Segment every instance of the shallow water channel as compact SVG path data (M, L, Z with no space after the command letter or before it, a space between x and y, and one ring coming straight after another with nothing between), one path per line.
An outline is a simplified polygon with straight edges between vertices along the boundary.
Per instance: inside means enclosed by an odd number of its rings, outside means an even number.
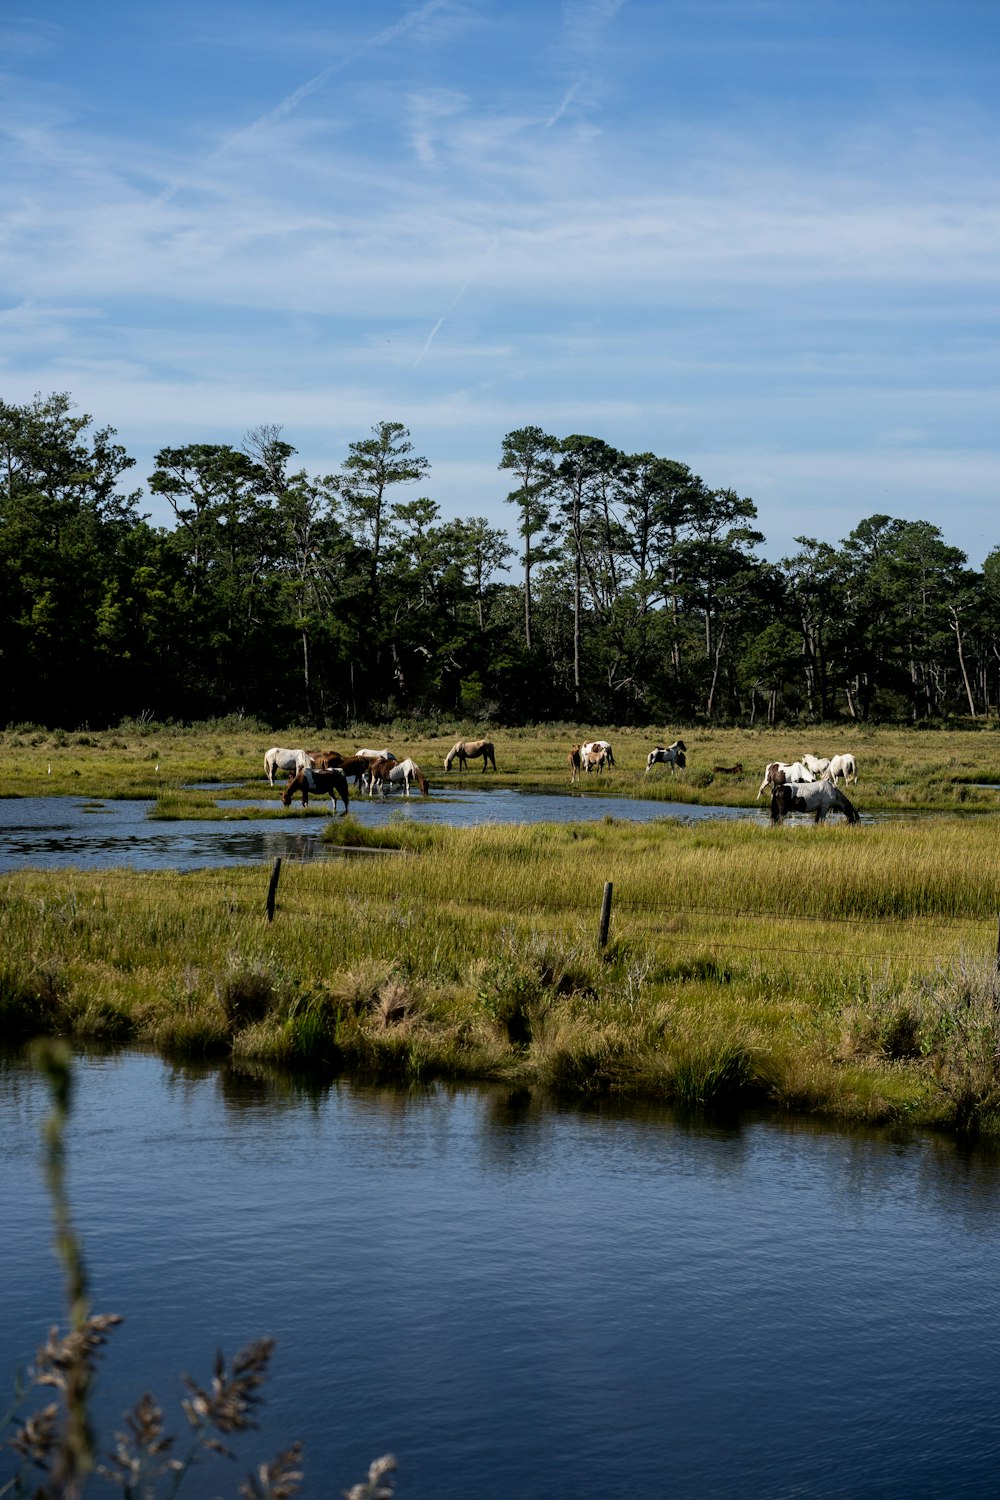
M26 797L0 799L0 869L128 866L139 869L175 868L184 870L259 861L279 856L295 858L340 857L340 851L321 845L323 818L304 819L291 815L272 820L222 822L209 820L150 821L148 814L153 802ZM375 824L399 817L455 826L485 823L574 821L612 817L640 821L668 817L696 820L712 817L765 819L758 809L711 808L634 799L496 789L454 789L446 795L352 799L351 810L362 822ZM281 808L277 792L221 806ZM329 800L312 798L311 805L326 807Z
M152 801L123 801L60 797L0 798L0 871L21 868L79 868L192 869L262 861L276 857L308 859L344 857L344 851L321 843L323 818L301 819L293 815L258 821L187 819L166 822L149 820ZM764 804L753 807L702 806L619 796L610 797L574 792L538 792L520 789L464 786L406 798L398 794L382 799L352 798L351 811L361 822L377 824L397 817L461 827L485 823L571 822L609 817L644 822L663 818L691 822L709 819L769 821ZM240 801L220 803L221 807L280 808L278 791ZM328 807L328 799L312 799L311 806Z
M1000 1363L1000 1182L996 1160L932 1139L836 1133L789 1120L749 1119L738 1125L680 1123L657 1109L558 1109L505 1089L366 1090L346 1083L308 1091L279 1079L244 1080L226 1071L174 1068L142 1054L80 1059L68 1166L75 1217L86 1243L97 1309L125 1314L100 1372L99 1409L105 1432L148 1385L158 1393L177 1431L180 1370L207 1382L217 1344L229 1353L259 1333L279 1340L261 1433L240 1444L241 1465L193 1475L183 1494L232 1494L249 1464L295 1437L304 1438L308 1497L336 1495L387 1450L399 1457L399 1500L604 1500L608 1497L980 1497L996 1493L1000 1435L996 1404ZM61 1308L37 1143L47 1103L39 1078L19 1062L0 1062L0 1203L3 1207L0 1381L31 1356Z

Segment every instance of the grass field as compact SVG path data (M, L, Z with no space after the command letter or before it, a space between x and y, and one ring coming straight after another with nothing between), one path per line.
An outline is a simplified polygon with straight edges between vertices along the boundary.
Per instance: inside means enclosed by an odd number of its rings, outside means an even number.
M567 749L582 738L608 738L613 745L617 765L601 777L588 777L588 789L608 796L633 795L717 805L748 805L753 802L768 760L795 760L805 751L823 756L849 749L859 760L859 806L941 810L994 810L1000 807L1000 792L984 790L979 783L1000 785L1000 730L914 731L839 727L807 731L688 729L681 727L551 726L489 731L497 747L498 783L511 786L568 785ZM136 723L105 732L51 732L33 725L0 731L0 795L74 794L142 798L182 794L186 782L263 782L263 752L273 743L350 751L360 744L387 745L400 757L411 754L438 786L483 776L481 766L445 775L442 761L455 738L483 734L482 727L456 725L432 734L423 725L356 726L351 734L305 727L278 733L226 723L192 728ZM687 768L675 776L662 766L645 776L647 750L681 736L688 747Z
M557 1092L646 1094L695 1107L752 1100L854 1120L937 1124L968 1133L1000 1129L1000 1027L995 959L1000 895L999 820L969 812L995 808L998 795L973 784L1000 780L1000 738L991 732L787 736L681 731L690 751L686 773L642 775L647 749L677 733L589 730L613 741L618 767L603 779L609 815L589 824L449 829L392 821L373 830L360 815L326 820L328 838L362 852L325 862L283 866L274 923L265 921L266 867L192 873L22 872L0 877L0 1026L8 1039L51 1030L98 1042L150 1044L169 1054L228 1054L242 1066L330 1067L407 1080L447 1077L501 1078ZM94 796L159 796L161 816L187 816L206 795L182 790L186 781L261 782L266 734L142 728L105 735L43 736L41 731L7 731L0 744L3 793L74 792ZM615 794L654 791L701 802L752 803L766 759L851 748L859 760L858 807L936 808L945 816L852 828L660 821L642 825L615 819ZM568 785L565 730L495 732L500 779L512 785ZM414 754L440 789L452 734L409 738L384 726L357 739ZM614 883L611 941L602 953L596 939L604 882ZM306 744L351 747L335 735L302 734ZM744 774L713 772L742 760Z

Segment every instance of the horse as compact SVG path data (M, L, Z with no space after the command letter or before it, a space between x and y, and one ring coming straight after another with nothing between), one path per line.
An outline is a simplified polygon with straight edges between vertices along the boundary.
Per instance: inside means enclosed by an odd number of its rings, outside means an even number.
M571 782L576 782L579 778L581 770L581 748L578 744L570 748L567 759L571 769Z
M854 825L860 822L860 816L854 806L833 782L827 779L808 784L785 784L775 785L772 791L771 808L771 824L779 823L790 813L812 814L816 823L823 822L830 811L843 812L849 824Z
M772 773L780 769L784 774L784 781L791 783L812 783L817 779L812 772L800 762L789 763L771 762L766 766L763 780L757 794L758 799L774 780Z
M603 751L607 764L611 766L616 765L610 743L604 740L595 741L582 743L580 747L581 756L585 762L588 754L593 751Z
M802 763L818 778L821 778L829 768L830 762L829 758L820 758L807 754L802 754L800 758Z
M314 769L310 767L303 767L291 777L281 797L284 806L289 807L296 791L301 791L303 807L307 806L309 793L320 794L328 794L335 811L338 796L343 801L345 815L349 809L349 790L346 776L340 767L331 767L327 769Z
M411 758L407 758L402 761L380 759L370 763L368 789L369 796L374 796L376 791L384 796L386 783L403 786L404 793L408 798L411 779L416 781L423 795L429 795L428 782L422 771Z
M857 785L857 761L852 753L836 754L831 760L825 776L835 785L842 774L846 784L853 782Z
M583 767L589 775L592 770L596 770L601 775L605 766L608 762L608 752L595 742L590 745L581 747L581 762Z
M740 775L743 771L743 763L737 763L731 766L715 765L713 768L713 774Z
M662 763L670 766L672 775L675 774L675 767L686 768L686 746L682 739L678 739L667 748L657 747L648 754L646 766L646 775L656 763Z
M367 777L372 763L369 758L358 755L346 757L340 764L340 768L348 779L353 778L356 789L361 787L363 778ZM394 760L390 756L388 760Z
M269 781L269 785L273 787L275 770L286 771L294 774L309 765L309 755L304 749L289 749L277 747L273 747L264 754L264 765L265 773Z
M467 770L467 760L483 757L483 773L486 773L488 763L492 765L493 770L497 771L493 742L486 739L475 741L458 741L449 752L444 762L444 769L447 773L451 768L452 761L457 757L460 771Z
M387 749L375 750L366 748L358 749L354 752L355 756L370 761L381 759L392 761L396 760L395 755Z
M429 795L429 785L426 777L419 766L410 758L406 758L394 764L389 773L389 780L391 785L402 784L404 788L404 794L409 797L411 780L415 780L424 796Z

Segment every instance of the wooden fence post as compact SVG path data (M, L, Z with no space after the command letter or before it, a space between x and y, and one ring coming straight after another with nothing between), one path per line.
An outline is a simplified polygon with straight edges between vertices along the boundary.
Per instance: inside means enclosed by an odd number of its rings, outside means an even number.
M276 894L282 862L280 856L275 858L270 878L267 896L266 909L267 919L269 923L273 922L274 915Z
M600 923L599 946L602 950L606 946L608 939L611 911L613 883L609 881L605 883L602 904Z
M998 919L998 929L997 948L995 964L996 970L1000 974L1000 919Z

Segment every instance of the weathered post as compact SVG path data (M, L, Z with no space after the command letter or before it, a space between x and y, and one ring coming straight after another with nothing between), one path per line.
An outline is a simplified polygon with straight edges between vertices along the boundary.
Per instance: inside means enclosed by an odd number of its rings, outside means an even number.
M266 909L267 919L269 923L273 922L274 915L276 894L282 862L280 856L275 858L270 878L267 896Z
M996 971L1000 974L1000 918L998 918L998 933L996 958L995 963Z
M611 911L613 883L609 881L605 883L602 903L600 923L599 946L602 950L606 946L608 939Z

